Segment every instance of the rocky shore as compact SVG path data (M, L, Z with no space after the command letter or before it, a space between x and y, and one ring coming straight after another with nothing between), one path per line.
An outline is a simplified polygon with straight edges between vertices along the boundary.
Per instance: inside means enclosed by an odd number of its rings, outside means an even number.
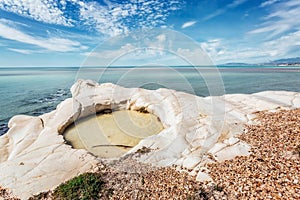
M146 195L137 197L151 197L156 194L166 200L169 194L194 198L206 198L201 195L206 194L211 196L207 198L234 199L250 198L257 186L261 186L259 194L266 194L273 198L279 197L296 198L295 194L299 193L299 187L290 184L298 181L299 173L294 169L299 169L299 157L293 153L299 140L299 117L300 94L295 92L275 91L269 91L249 95L237 94L204 98L185 93L167 89L159 89L154 91L137 88L125 88L111 84L100 84L90 81L80 80L71 87L72 98L66 99L53 111L37 117L23 116L15 116L9 121L9 132L0 137L0 185L22 199L44 192L52 190L62 183L85 172L103 172L108 188L113 188L113 195L126 199L128 194L135 195ZM119 160L107 162L94 156L86 150L73 148L67 144L62 135L65 129L76 120L100 112L106 109L117 110L144 110L157 116L161 122L164 128L160 133L144 139ZM132 167L122 170L131 163L144 171L136 173L129 173ZM145 153L128 160L128 156L145 148L150 150ZM215 181L214 186L209 186L204 183ZM290 131L296 137L288 139ZM255 169L263 173L254 174ZM279 182L274 181L277 174ZM272 193L272 187L278 188ZM298 123L292 125L293 120ZM103 163L107 167L100 167ZM289 190L283 193L284 188Z
M252 146L250 156L241 156L219 163L208 164L209 173L213 179L213 183L196 181L195 177L191 176L183 170L179 171L172 167L156 167L150 164L141 163L137 161L138 157L149 152L147 149L124 157L118 160L112 161L101 162L98 167L104 182L104 187L99 193L99 199L284 199L291 200L300 198L300 129L300 109L284 110L274 112L269 112L265 111L256 113L257 118L255 119L256 125L247 125L244 133L238 137ZM40 199L54 199L51 191L40 195ZM7 191L0 189L0 194L5 199L9 199L10 195Z
M135 160L139 153L127 156L115 162L102 165L99 171L102 175L105 182L104 191L109 189L111 193L99 192L99 199L240 199L285 199L290 200L295 199L300 199L300 132L300 109L293 110L284 110L276 112L259 112L256 119L257 125L248 125L243 133L239 138L252 146L250 156L245 156L239 157L219 163L208 164L208 168L213 179L213 183L202 183L195 181L195 177L189 176L187 172L182 171L180 172L171 167L157 168L148 164L140 163ZM51 192L47 195L51 196Z

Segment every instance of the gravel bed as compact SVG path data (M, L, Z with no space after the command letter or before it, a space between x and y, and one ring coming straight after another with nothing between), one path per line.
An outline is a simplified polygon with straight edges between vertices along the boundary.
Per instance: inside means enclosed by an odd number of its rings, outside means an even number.
M209 168L211 172L210 174L218 186L222 187L230 199L300 199L300 161L299 157L300 151L300 109L287 110L276 112L256 112L258 125L247 126L244 134L239 137L252 146L251 155L247 157L236 157L235 159L219 163L210 164Z
M225 194L221 191L217 190L214 185L205 185L194 180L196 178L191 176L186 172L180 172L171 167L162 167L160 168L154 167L149 164L140 163L131 157L137 156L133 155L106 166L101 170L103 174L104 180L106 182L105 187L107 192L106 193L102 191L101 199L175 199L197 199L201 200L212 199L227 199Z

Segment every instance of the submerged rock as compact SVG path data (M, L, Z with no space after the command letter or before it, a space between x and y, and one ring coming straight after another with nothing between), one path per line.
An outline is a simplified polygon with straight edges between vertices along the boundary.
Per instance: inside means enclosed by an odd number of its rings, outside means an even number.
M13 117L9 122L9 131L4 135L0 137L0 185L11 190L16 195L24 199L40 192L55 188L61 183L82 173L96 170L99 159L83 149L74 149L66 143L62 135L67 127L77 120L90 115L108 110L114 111L119 110L137 110L146 111L155 115L159 118L164 128L159 134L150 136L142 140L133 148L128 153L134 152L145 147L152 150L136 158L140 161L158 166L169 166L174 165L181 169L187 169L192 175L198 175L199 180L210 179L205 175L207 163L226 160L242 155L248 155L250 146L236 138L244 129L243 124L249 124L256 123L254 112L264 110L274 110L282 108L288 109L300 107L300 94L295 92L273 91L262 92L250 95L242 94L235 94L218 97L200 97L185 93L167 89L149 90L138 88L125 88L109 83L101 84L91 81L78 80L71 88L72 96L59 104L55 110L37 117L33 117L21 115Z

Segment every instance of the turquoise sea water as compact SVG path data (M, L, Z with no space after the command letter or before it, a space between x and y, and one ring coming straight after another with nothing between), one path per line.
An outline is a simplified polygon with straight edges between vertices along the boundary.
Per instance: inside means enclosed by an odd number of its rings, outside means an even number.
M32 115L36 116L54 109L58 103L71 96L69 90L72 84L79 78L88 79L92 79L100 83L107 82L115 83L127 87L141 87L149 89L156 89L162 87L188 92L200 96L217 95L237 93L253 93L268 90L283 90L300 92L300 67L258 67L236 67L202 68L184 67L162 68L78 68L12 68L0 68L0 90L1 94L0 103L0 135L7 131L7 123L10 118L15 115L20 114Z

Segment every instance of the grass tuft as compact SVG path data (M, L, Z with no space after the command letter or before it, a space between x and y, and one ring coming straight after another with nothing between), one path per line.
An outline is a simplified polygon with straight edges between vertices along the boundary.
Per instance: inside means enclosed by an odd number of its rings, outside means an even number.
M102 179L101 178L100 174L96 173L84 173L60 185L54 190L53 195L54 199L75 200L85 200L98 199L99 193L104 183Z

